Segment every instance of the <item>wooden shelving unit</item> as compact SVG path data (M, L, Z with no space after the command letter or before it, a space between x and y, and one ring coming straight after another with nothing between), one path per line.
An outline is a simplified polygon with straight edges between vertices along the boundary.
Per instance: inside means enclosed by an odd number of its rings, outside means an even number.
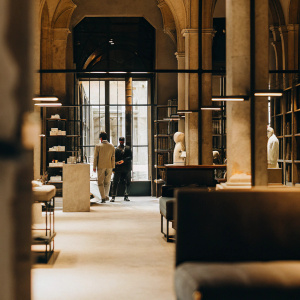
M282 168L283 176L283 184L288 185L296 185L300 184L300 83L295 83L294 81L293 85L285 89L282 97L271 99L271 125L274 129L275 134L279 141L279 167Z
M177 100L169 100L167 105L156 105L156 118L154 121L154 144L155 162L154 166L155 170L155 177L153 181L155 185L155 189L156 197L159 197L161 193L161 185L165 183L165 164L173 164L173 153L175 142L174 144L173 137L174 133L178 130L178 125L177 120L171 118L174 114L175 116L177 112Z
M56 196L62 196L63 172L63 166L52 166L49 164L55 161L67 163L68 157L73 156L79 157L82 162L81 131L81 125L80 110L77 108L61 107L54 110L50 108L45 108L43 111L43 132L45 135L42 145L42 173L48 172L48 183L56 186ZM65 135L50 135L51 128L58 128L58 130L65 131ZM50 150L51 147L64 146L64 150ZM61 180L51 180L50 176L61 176ZM60 118L50 118L54 114L59 114Z

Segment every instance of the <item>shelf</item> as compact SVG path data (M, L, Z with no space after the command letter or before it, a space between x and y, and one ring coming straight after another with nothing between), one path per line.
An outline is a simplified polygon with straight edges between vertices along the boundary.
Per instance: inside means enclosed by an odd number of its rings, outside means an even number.
M278 159L278 162L282 163L283 161L283 159Z
M50 244L53 240L56 235L56 233L54 233L50 236L47 236L39 235L35 237L33 235L32 239L32 243L30 244L35 245L41 245ZM35 230L34 228L33 230Z
M80 137L80 135L54 135L50 136L46 136L46 138L61 137Z
M154 151L157 153L168 153L173 152L173 150L169 150L155 149Z
M292 160L284 160L285 163L292 163Z
M297 134L294 134L295 137L300 137L300 133L295 133Z
M67 119L58 119L48 118L45 120L50 121L67 121Z
M282 117L283 115L283 113L279 113L281 114L276 114L275 117Z
M286 135L283 137L287 138L291 138L293 136L291 135Z
M158 184L162 184L166 182L162 179L155 179L154 182Z
M165 166L160 166L154 165L154 168L161 169L165 169Z
M292 111L288 111L288 112L285 113L287 114L292 114Z
M48 168L63 168L63 166L58 166L52 167L54 166L48 166Z
M157 134L159 135L154 135L154 138L160 138L173 137L173 134Z
M64 153L68 151L49 151L49 150L46 152L51 153L51 152L58 153Z
M299 164L300 164L300 160L294 160L294 163Z
M55 184L61 183L60 184L64 182L62 181L48 181L48 183Z
M282 136L277 136L278 139L282 139L284 137Z

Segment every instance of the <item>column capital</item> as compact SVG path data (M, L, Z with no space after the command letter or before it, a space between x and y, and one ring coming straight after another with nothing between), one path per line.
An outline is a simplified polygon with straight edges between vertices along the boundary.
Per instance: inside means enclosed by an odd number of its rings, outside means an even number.
M66 40L68 36L71 32L69 29L70 28L54 28L53 31L53 36L54 40Z
M298 31L299 29L299 24L289 24L285 27L287 27L287 31Z
M278 26L278 29L280 33L280 35L284 34L288 32L287 27L286 25L280 25L282 26Z
M184 58L185 58L185 52L175 52L175 55L177 59Z
M269 28L272 34L272 35L274 42L279 41L280 39L280 35L279 26L270 26Z
M190 34L198 34L198 29L182 29L181 33L184 37Z

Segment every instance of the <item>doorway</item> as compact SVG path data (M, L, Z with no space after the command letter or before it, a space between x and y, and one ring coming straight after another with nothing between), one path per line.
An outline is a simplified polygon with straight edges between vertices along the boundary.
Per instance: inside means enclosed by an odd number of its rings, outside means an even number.
M82 112L82 140L83 156L85 161L90 164L90 170L91 180L96 180L97 176L93 171L94 148L99 142L99 135L101 131L107 132L109 142L116 147L118 146L119 137L123 136L127 145L131 146L133 155L132 166L132 177L131 195L151 195L151 183L150 179L151 171L149 160L151 152L151 142L149 130L150 126L151 114L150 79L135 79L128 83L128 79L123 78L111 79L85 79L79 80L78 88ZM125 92L130 88L131 93Z

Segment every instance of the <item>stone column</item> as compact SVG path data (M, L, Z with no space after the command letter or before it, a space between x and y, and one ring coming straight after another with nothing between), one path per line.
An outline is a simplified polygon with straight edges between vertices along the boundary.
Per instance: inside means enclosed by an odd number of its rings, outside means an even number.
M178 110L185 110L185 74L183 73L178 73ZM181 53L176 52L175 54L178 61L178 69L182 69L181 70L185 69L185 55L183 52ZM184 133L185 131L185 121L186 120L182 119L178 121L178 131Z
M269 29L268 14L266 13L268 10L268 0L256 0L255 3L255 73L255 90L264 90L268 89L269 77ZM255 150L255 186L264 186L268 184L267 169L267 134L266 127L268 123L268 97L255 97Z
M271 25L270 30L272 33L273 38L273 42L271 43L273 47L275 55L275 58L276 70L283 70L283 61L282 48L282 44L279 30L278 26L272 26ZM283 77L282 74L272 74L271 81L271 88L280 88L281 86L282 81Z
M289 24L288 26L287 24L288 38L288 53L287 57L288 61L287 62L289 71L290 70L296 70L298 69L299 49L299 24ZM289 85L290 87L293 83L293 78L294 78L296 74L292 74L290 75L289 76Z
M283 59L282 64L283 70L287 70L288 68L288 46L288 34L287 27L285 26L279 26L278 29L280 34L282 50L282 55ZM281 88L285 88L288 87L288 79L289 75L287 74L283 74L284 81L283 82L283 87Z
M212 154L212 111L202 111L202 124L201 128L202 132L202 164L212 164L213 157ZM209 28L202 29L202 66L203 70L212 70L212 42L214 34L214 30ZM211 106L212 104L211 98L212 94L212 74L208 73L203 73L202 78L202 106Z
M227 95L248 95L250 90L250 0L242 0L238 1L228 0L226 3L226 61L227 81L226 85ZM229 183L236 180L243 181L248 187L251 183L251 161L250 102L246 101L241 103L229 102L227 105L227 174ZM265 12L268 11L267 0L256 0L256 47L255 52L256 56L255 65L256 70L255 79L256 89L267 89L268 67L268 18ZM267 182L267 156L266 151L267 139L266 135L267 115L267 99L259 99L255 98L255 105L255 176L258 185L265 185Z
M54 28L53 31L53 69L65 69L66 67L66 55L67 39L68 35L70 32L68 28ZM66 93L66 74L54 74L53 77L53 84L54 94L59 97L62 101L63 102L65 101Z
M201 130L201 128L198 129L198 113L192 113L186 114L185 127L185 139L187 155L186 162L187 165L198 165L199 161L198 146L199 148L198 134L198 130ZM198 29L184 29L182 33L185 39L185 69L198 69ZM185 74L185 93L186 109L194 110L198 110L198 74Z
M126 83L125 81L126 89L126 105L128 105L125 109L125 120L126 128L125 132L126 136L126 145L130 146L131 148L132 144L132 100L132 77L128 77L130 78L126 78Z

